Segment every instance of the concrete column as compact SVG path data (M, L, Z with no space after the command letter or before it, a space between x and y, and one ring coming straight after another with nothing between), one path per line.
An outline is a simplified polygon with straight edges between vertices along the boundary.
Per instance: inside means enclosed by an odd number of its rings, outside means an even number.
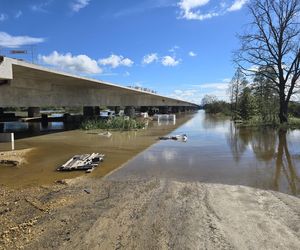
M119 114L120 110L121 110L120 106L115 106L114 109L116 115Z
M86 117L93 117L94 115L94 107L92 106L84 106L83 109L83 116Z
M169 107L167 106L163 106L159 107L159 113L162 114L168 114L169 112Z
M135 117L135 108L132 106L126 106L124 111L125 115L130 117L131 118Z
M28 110L28 117L31 118L36 117L40 117L40 108L38 107L29 107Z
M175 114L178 113L179 113L179 107L175 106L172 106L171 111L171 112Z
M48 126L48 115L46 114L42 114L41 123L43 128L47 128Z
M149 112L149 110L150 108L146 106L141 106L140 109L141 112Z
M94 109L94 115L98 117L100 114L100 107L99 106L95 106Z
M0 123L0 133L4 133L4 123Z

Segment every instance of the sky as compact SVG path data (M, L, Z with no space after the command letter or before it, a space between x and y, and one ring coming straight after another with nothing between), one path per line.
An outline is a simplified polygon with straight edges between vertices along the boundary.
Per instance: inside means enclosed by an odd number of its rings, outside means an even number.
M235 66L232 61L233 52L239 48L238 34L242 33L249 20L247 9L247 0L95 0L0 0L0 54L5 54L12 57L19 57L29 61L60 70L125 86L138 86L156 91L160 94L193 102L200 103L204 95L209 94L215 95L220 99L227 99L227 93L228 83L234 74ZM24 49L29 53L25 55L12 55L11 50Z

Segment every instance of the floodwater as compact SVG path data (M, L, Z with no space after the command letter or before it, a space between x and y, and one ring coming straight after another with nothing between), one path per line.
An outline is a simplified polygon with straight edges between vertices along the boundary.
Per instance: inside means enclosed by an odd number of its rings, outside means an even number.
M243 185L262 189L273 190L299 196L300 192L300 130L295 130L286 132L278 132L277 130L269 128L236 128L232 122L228 119L222 119L207 115L202 110L190 120L182 126L173 131L171 135L186 133L188 136L188 142L168 141L160 141L130 161L119 171L114 174L113 178L121 178L133 176L143 177L157 177L169 179L185 180L237 185Z
M75 130L63 131L70 129L62 123L49 123L47 128L37 123L24 124L6 123L4 129L8 131L17 131L15 149L35 148L27 157L28 163L18 168L10 167L0 167L0 184L16 187L20 187L28 185L37 185L50 184L57 180L87 175L82 172L62 173L54 170L75 154L97 152L104 153L106 157L102 165L87 176L99 178L123 165L121 169L113 174L113 178L148 177L196 181L237 185L242 185L270 190L274 190L294 195L300 196L300 130L282 132L269 128L236 128L229 119L222 119L207 115L202 110L195 114L190 114L179 117L176 124L158 124L154 121L148 130L125 132L114 132L111 138L102 137L90 131ZM181 134L185 132L188 136L188 142L168 141L157 141L158 136ZM8 143L0 143L0 151L8 150L10 146Z
M189 114L178 117L176 124L169 123L164 125L153 122L149 125L149 129L145 130L125 132L113 132L110 138L103 137L96 134L100 131L92 131L72 130L76 125L70 127L61 122L49 122L47 127L37 123L9 122L4 124L0 124L3 132L15 132L15 150L34 148L27 156L27 163L17 167L0 167L0 184L16 188L27 186L45 185L53 183L58 180L87 175L83 172L57 172L56 168L60 166L73 156L79 154L97 152L106 154L104 162L89 176L96 177L101 177L117 168L156 142L158 137L167 134L181 125L191 118L192 114ZM11 143L0 143L0 151L8 151L11 147Z

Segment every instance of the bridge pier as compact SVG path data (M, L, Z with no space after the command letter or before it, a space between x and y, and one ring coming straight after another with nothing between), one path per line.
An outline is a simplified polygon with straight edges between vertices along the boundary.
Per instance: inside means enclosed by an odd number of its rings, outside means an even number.
M28 107L28 117L31 118L36 117L40 117L40 107Z
M47 128L48 126L48 115L46 114L42 114L41 119L41 123L43 128Z
M142 113L147 112L148 112L150 108L146 106L141 106L140 108L140 112L144 112Z
M94 115L98 117L100 114L100 107L99 106L95 106L94 109Z
M4 123L0 123L0 133L4 133Z
M169 107L167 106L160 106L159 109L159 113L162 114L168 114L169 112Z
M130 117L131 118L135 117L135 108L132 106L126 106L124 111L125 115Z
M120 106L116 106L114 107L115 115L118 115L121 109Z
M84 106L83 109L83 116L86 118L95 116L94 115L94 107L92 106Z
M172 108L171 106L171 112L175 114L178 113L179 113L179 108L177 106L173 106Z

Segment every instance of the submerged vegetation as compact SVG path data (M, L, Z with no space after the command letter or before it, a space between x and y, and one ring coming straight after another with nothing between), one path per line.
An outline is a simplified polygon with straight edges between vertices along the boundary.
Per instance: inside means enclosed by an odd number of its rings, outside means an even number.
M98 129L102 129L109 130L107 129L120 130L127 130L144 129L147 125L146 121L138 120L132 118L126 117L112 117L114 118L106 119L96 119L86 120L81 123L81 129L86 130Z
M241 125L250 126L273 125L281 127L300 127L299 116L300 118L300 104L295 101L300 88L300 48L299 44L300 32L299 16L300 10L300 1L296 0L251 0L248 5L251 21L248 28L239 36L240 40L240 48L235 52L234 60L238 67L235 74L230 83L228 91L230 98L230 115L235 122ZM227 113L226 105L210 97L205 99L204 107L208 113ZM205 102L208 98L209 102Z
M240 126L270 126L286 128L300 128L300 103L295 101L289 101L287 112L288 116L288 122L282 123L280 116L280 100L278 91L275 89L271 80L265 76L265 68L263 75L260 67L253 76L248 76L246 75L241 68L238 68L230 83L228 88L229 98L230 102L221 101L216 98L218 97L206 95L202 100L202 105L206 112L212 114L221 114L231 116L232 120Z

